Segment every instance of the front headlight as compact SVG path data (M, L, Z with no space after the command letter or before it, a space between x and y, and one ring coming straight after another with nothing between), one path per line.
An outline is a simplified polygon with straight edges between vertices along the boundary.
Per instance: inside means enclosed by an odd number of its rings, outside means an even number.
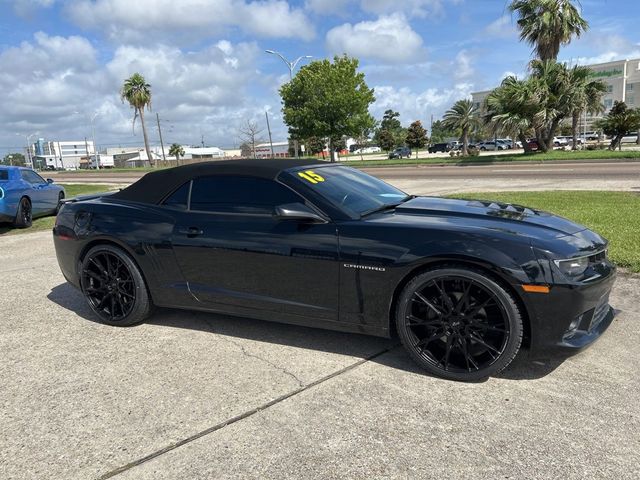
M556 260L555 262L558 267L563 274L570 278L575 278L580 276L584 274L589 265L590 261L589 257L583 257L579 258L565 260Z

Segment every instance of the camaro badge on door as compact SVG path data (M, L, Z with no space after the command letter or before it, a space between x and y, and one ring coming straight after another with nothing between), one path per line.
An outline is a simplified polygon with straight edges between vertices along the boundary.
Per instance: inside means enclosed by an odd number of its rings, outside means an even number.
M363 270L370 270L374 271L385 272L386 270L385 268L381 267L370 266L364 265L344 264L343 266L346 268L351 268Z

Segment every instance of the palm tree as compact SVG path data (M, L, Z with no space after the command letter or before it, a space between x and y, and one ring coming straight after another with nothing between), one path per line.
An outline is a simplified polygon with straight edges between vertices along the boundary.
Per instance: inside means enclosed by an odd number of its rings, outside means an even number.
M605 110L601 99L606 92L607 87L605 83L599 80L594 80L592 76L592 70L587 67L579 66L574 66L568 73L567 79L568 85L571 91L571 101L573 108L571 113L572 119L572 132L573 142L572 149L576 151L577 145L577 132L580 115L584 112L591 114L596 114L601 113Z
M151 109L151 86L147 83L142 75L138 73L134 73L131 77L125 80L120 93L123 103L126 100L134 110L133 127L135 130L135 121L139 115L142 126L145 148L150 164L153 165L144 118L144 108Z
M462 152L465 157L468 153L469 134L478 124L477 108L476 108L471 100L465 99L456 102L451 109L446 112L442 122L446 129L447 128L462 131L461 140L463 144L463 148Z
M499 129L520 140L526 153L530 152L527 136L528 132L535 131L538 106L535 92L531 90L532 83L520 80L513 76L508 76L503 81L501 85L490 93L485 101L486 113L483 120L495 129Z
M185 152L182 146L178 144L174 143L170 146L169 153L170 156L175 156L176 160L176 166L180 165L179 164L179 157L184 157L185 153Z
M621 143L622 139L628 132L640 129L640 108L632 109L628 108L625 102L615 101L613 106L607 115L595 123L596 127L602 129L603 133L612 137L612 140L609 149L614 151L617 147L621 147Z
M518 17L517 23L520 30L520 39L532 45L537 58L541 60L556 60L559 52L560 46L569 44L574 36L578 37L589 29L589 24L581 15L579 11L570 0L513 0L509 7L510 11L516 13Z

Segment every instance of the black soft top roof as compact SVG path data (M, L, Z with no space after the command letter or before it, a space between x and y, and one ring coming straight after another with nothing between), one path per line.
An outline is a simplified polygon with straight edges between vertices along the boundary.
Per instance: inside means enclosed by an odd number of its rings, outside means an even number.
M109 197L130 201L157 204L167 195L185 183L196 177L214 175L243 175L271 179L275 179L281 171L297 167L306 167L327 164L327 162L285 158L287 159L243 159L203 162L155 171L148 173L136 182Z

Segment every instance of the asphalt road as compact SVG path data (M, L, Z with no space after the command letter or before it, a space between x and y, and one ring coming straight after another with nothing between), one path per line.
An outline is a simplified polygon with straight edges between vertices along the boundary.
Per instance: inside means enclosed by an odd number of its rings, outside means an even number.
M553 162L542 165L533 163L519 164L514 163L473 166L435 166L381 167L364 169L369 173L389 182L410 193L420 195L434 195L470 191L531 190L551 190L555 189L574 190L615 190L640 191L640 162L611 162L557 163ZM74 173L54 172L51 176L59 183L101 183L126 185L137 180L143 173L128 172L114 173L109 172L91 173Z
M57 267L50 232L0 237L0 479L79 479L102 478L133 479L368 479L375 478L494 479L499 478L640 479L640 373L638 369L640 325L640 277L620 276L611 300L620 313L606 334L587 351L564 361L553 359L532 362L523 354L504 373L483 383L461 384L430 377L416 368L394 341L210 314L160 310L145 325L119 329L97 323L78 292L66 284Z

